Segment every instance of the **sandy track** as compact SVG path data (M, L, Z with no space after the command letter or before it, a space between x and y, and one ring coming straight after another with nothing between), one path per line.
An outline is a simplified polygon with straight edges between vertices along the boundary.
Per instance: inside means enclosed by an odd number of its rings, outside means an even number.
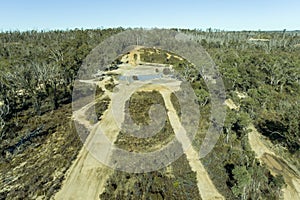
M256 156L262 163L266 164L267 167L273 175L278 175L278 174L282 175L286 183L286 187L282 188L283 194L283 199L288 200L300 200L300 173L296 169L296 168L291 165L285 160L277 155L266 145L266 141L262 139L262 135L256 129L252 123L248 128L248 129L252 131L248 134L248 140L252 150L255 152ZM224 102L231 109L239 110L238 108L230 98ZM245 98L244 94L241 98Z
M248 135L249 143L252 149L256 154L256 157L262 162L266 164L266 165L273 175L278 175L278 174L282 175L286 183L286 187L283 188L283 198L286 200L299 200L300 198L300 175L298 171L284 159L276 155L271 149L266 146L264 142L265 142L261 137L261 136L253 125L250 125L248 129L252 130L251 131Z
M86 128L90 133L86 140L84 145L77 157L75 161L67 172L65 181L63 182L61 190L53 198L59 200L88 200L99 199L99 195L104 191L106 182L109 177L114 171L114 170L106 166L100 162L88 151L87 147L88 145L90 149L93 145L99 145L93 141L97 131L99 127L104 130L108 138L113 141L115 140L119 131L114 123L113 118L111 110L111 103L108 108L103 114L102 120L95 125L91 125L89 121L86 118L86 111L96 103L92 102L78 110L73 113L73 119ZM105 89L104 85L106 80L101 83L100 81L99 85L105 90L105 95L111 96L110 92Z
M65 181L61 190L55 195L54 199L75 200L100 199L98 198L104 188L105 183L109 176L109 175L113 173L113 170L105 166L97 161L84 147L78 157L77 161L73 165Z
M84 146L80 152L77 159L69 170L68 175L67 173L66 178L60 191L56 194L54 199L75 200L99 199L99 195L104 191L106 181L113 172L113 169L109 168L98 161ZM111 121L112 115L111 117L110 106L106 112L104 112L103 119L100 123L95 126L93 130L88 137L86 141L85 145L95 145L93 139L95 135L98 126L102 126L101 128L105 130L111 130L106 132L110 138L116 138L119 131L112 125ZM82 123L83 124L87 123L84 120Z
M191 168L196 174L197 184L201 198L206 200L221 199L225 199L217 190L211 180L207 172L201 162L199 158L199 153L195 151L193 147L191 146L186 146L190 144L191 144L190 140L185 133L185 131L181 124L178 116L171 102L170 95L171 95L170 91L162 90L164 91L160 91L164 99L165 104L166 108L168 111L168 116L171 124L175 133L177 139L182 145L183 149L187 149L185 152L188 161Z

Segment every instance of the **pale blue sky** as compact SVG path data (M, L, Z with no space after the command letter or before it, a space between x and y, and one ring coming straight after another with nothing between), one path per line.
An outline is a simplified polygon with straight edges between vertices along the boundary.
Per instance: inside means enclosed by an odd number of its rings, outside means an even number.
M195 28L204 30L210 27L225 30L281 30L285 29L290 30L300 30L300 0L193 0L187 0L183 1L175 0L111 0L84 0L80 1L76 0L61 1L57 0L5 0L0 3L0 31L15 30L49 30L58 29L91 28L125 27L166 28Z

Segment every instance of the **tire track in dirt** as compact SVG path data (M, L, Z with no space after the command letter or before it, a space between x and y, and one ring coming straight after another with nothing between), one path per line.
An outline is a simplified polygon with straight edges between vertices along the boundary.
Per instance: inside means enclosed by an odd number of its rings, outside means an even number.
M218 191L215 187L208 174L201 162L199 158L199 153L191 146L186 146L192 143L191 142L186 133L180 122L179 118L175 109L174 108L170 98L171 93L172 92L163 90L164 91L160 91L164 99L167 111L168 111L168 116L176 137L178 141L182 144L183 149L187 149L185 152L188 161L190 165L192 170L196 173L197 184L201 198L205 200L221 199L225 199Z
M119 131L117 127L114 123L113 117L111 109L111 102L106 110L103 114L102 120L94 125L91 125L89 121L86 118L86 111L92 107L96 102L92 102L78 110L73 113L73 119L77 122L84 126L90 133L86 140L84 145L78 155L77 158L68 171L62 185L61 189L54 197L54 199L60 200L78 200L95 199L99 199L99 195L104 191L105 187L106 181L109 177L114 171L114 170L106 166L97 160L89 151L86 147L88 146L90 148L99 144L93 142L93 140L99 127L104 130L108 138L114 142L118 135ZM108 95L110 98L111 93L104 88L105 81L102 81L102 84L100 81L99 86L103 88L105 93L103 96Z
M263 140L261 135L256 129L252 123L248 128L251 131L248 136L249 143L252 149L256 154L256 156L260 161L264 163L273 175L282 175L287 186L282 189L283 193L283 199L288 200L300 200L300 173L290 164L283 158L277 155L269 148L265 145L265 141Z
M264 163L273 175L282 175L287 186L282 189L283 193L283 199L288 200L300 200L300 173L290 164L283 158L275 154L266 144L267 141L264 140L261 135L254 126L253 124L250 124L247 129L251 131L248 134L248 140L251 148L255 153L257 159ZM230 98L224 102L231 109L239 110L238 108Z
M88 150L84 145L76 160L70 169L68 173L60 191L56 194L55 199L83 200L90 199L99 199L99 195L104 191L106 181L113 172L114 170L106 166L97 160ZM116 138L119 132L116 128L116 126L111 123L112 118L111 107L109 107L107 111L104 112L102 120L92 131L88 137L86 141L85 145L89 145L89 149L90 147L98 144L93 141L98 125L103 130L108 130L105 132L109 138Z

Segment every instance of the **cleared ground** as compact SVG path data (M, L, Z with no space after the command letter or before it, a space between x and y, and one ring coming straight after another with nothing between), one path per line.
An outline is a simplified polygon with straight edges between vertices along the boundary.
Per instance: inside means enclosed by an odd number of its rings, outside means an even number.
M99 199L100 194L105 190L105 184L109 178L114 172L113 170L105 166L98 161L83 147L72 167L69 170L66 179L63 184L62 189L56 194L55 199ZM87 120L88 116L85 116L86 111L94 104L92 103L73 113L73 117L75 121L84 126L87 130L91 131L85 142L85 146L89 146L90 148L102 146L101 149L109 149L109 144L103 143L103 140L96 135L98 127L105 131L105 135L113 142L115 141L120 130L115 121L112 111L112 105L110 105L104 113L101 121L93 125ZM106 90L105 89L106 80L97 83L100 87L104 88L105 94L111 98L116 101L125 102L130 96L124 95L122 92L122 83L126 88L126 92L130 92L130 86L134 90L136 86L135 84L152 84L151 76L155 73L159 75L160 71L151 66L143 66L133 67L138 62L132 55L128 57L131 63L121 65L116 71L110 71L110 73L119 74L126 77L150 75L149 81L147 77L144 81L137 80L133 83L128 84L128 79L118 80L114 80L119 86L119 90L115 94L119 92L120 94L113 97L110 91ZM188 137L184 135L185 130L182 126L176 111L171 102L170 97L171 93L168 87L175 91L180 89L180 81L177 81L167 76L165 77L160 77L159 84L149 85L140 91L151 91L156 90L162 95L170 122L177 139L182 145L183 148L190 142ZM199 192L199 199L224 199L224 197L217 191L198 157L198 153L190 146L185 153L191 169L196 175L197 185ZM105 152L106 159L111 159L111 152ZM82 81L88 83L93 84L96 82L92 81ZM119 116L121 121L125 119ZM169 170L169 176L173 176ZM134 56L138 58L140 56Z

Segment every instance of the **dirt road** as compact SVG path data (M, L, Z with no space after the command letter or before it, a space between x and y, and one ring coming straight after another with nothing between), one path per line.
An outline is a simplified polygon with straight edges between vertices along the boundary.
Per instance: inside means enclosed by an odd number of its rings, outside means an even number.
M170 91L162 90L164 91L160 91L164 99L165 104L168 111L168 116L171 124L175 133L175 135L177 139L182 145L183 149L187 149L185 152L187 159L192 170L196 173L197 183L197 184L201 198L204 199L210 200L217 199L225 199L217 190L211 180L207 172L201 162L199 158L199 153L195 151L195 150L191 145L190 147L191 142L189 138L187 136L184 129L181 124L178 115L171 102L170 95L171 95Z
M62 189L55 195L55 199L72 200L72 199L76 200L99 199L99 195L104 191L106 181L113 172L114 170L104 165L100 162L86 149L86 145L98 145L93 140L93 138L97 129L97 126L102 126L102 130L107 130L106 134L110 136L111 139L116 138L119 131L115 128L118 127L111 123L112 114L109 107L107 111L103 113L103 118L100 123L95 126L90 134L87 139L85 145L80 152L76 160L71 167L68 172L66 176L66 180L63 182ZM83 124L88 123L81 117L74 117L78 120Z
M277 155L269 148L267 146L261 135L256 129L253 125L250 125L248 129L252 131L248 135L249 143L252 149L256 153L256 157L262 162L266 164L266 165L273 175L278 175L278 174L282 175L286 183L286 187L283 188L283 198L286 200L300 200L300 173L290 164L283 158Z
M278 174L282 175L286 183L286 187L282 188L283 194L283 199L288 200L300 200L300 173L290 164L283 158L277 155L266 145L267 141L263 139L261 134L256 129L252 123L248 128L248 129L252 131L248 134L249 143L252 149L255 153L257 158L268 167L268 168L273 175L278 175ZM239 110L238 108L230 98L224 102L231 109ZM242 96L245 98L245 95Z
M83 147L79 153L77 158L68 171L65 181L63 182L61 190L55 195L54 199L61 200L76 200L99 199L99 195L104 191L106 181L113 172L113 169L106 166L100 162L88 151L86 147L89 146L90 149L92 145L93 146L98 145L94 139L96 132L99 127L106 131L106 135L113 141L115 140L119 131L116 125L111 122L114 122L111 110L111 104L108 108L103 114L102 120L94 125L93 125L87 120L86 111L95 104L95 102L91 102L77 111L73 112L73 119L77 122L85 127L90 133L85 142ZM98 84L105 92L103 96L107 95L111 97L111 93L105 89L104 85L106 81L105 80Z

